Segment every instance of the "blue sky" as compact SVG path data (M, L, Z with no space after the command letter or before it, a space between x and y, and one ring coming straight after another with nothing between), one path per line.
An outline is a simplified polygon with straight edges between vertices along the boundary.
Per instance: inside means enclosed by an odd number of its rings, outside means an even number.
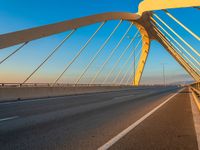
M0 0L1 3L0 8L0 34L2 34L15 31L39 26L85 16L106 12L137 12L137 8L140 1L138 0L58 0L54 1L44 0L5 0ZM56 45L67 33L63 33L58 36L56 35L51 38L42 40L43 44L41 47L33 45L28 46L30 54L23 51L17 56L1 66L0 69L4 69L4 73L1 73L4 82L14 82L18 81L17 77L21 80L32 71L35 67L45 56L51 50L50 48ZM161 63L165 63L165 66L167 82L169 83L187 80L192 80L187 74L162 47L162 46L155 42L152 42L150 52L142 79L142 84L162 83L162 67ZM175 10L170 10L170 12L188 27L194 31L198 35L200 35L199 25L200 15L198 11L193 9L177 9ZM157 13L174 28L178 30L179 34L192 44L197 50L200 46L199 42L194 39L179 27L171 20L167 17L162 12L158 11ZM53 80L58 73L54 73L58 66L53 66L53 58L48 64L54 68L48 71L44 69L40 71L43 77L39 77L39 74L35 76L33 82L38 80L41 81L45 79ZM99 26L98 25L94 25L89 28L84 29L77 34L80 45L85 43L80 39L89 37L89 35L85 35L86 32L91 33ZM4 58L10 52L16 47L12 47L0 53L0 59ZM72 45L68 51L68 55L73 55L71 50L80 48L76 44L76 42L71 41ZM110 32L109 26L113 28L117 23L113 21L112 25L108 25L104 32ZM61 68L58 72L60 72L66 63L57 62ZM64 53L64 50L57 55L57 58L62 57ZM69 75L70 77L74 76L69 69ZM24 73L22 76L20 69L24 69ZM98 40L102 40L103 35L100 35ZM39 51L38 53L34 53L33 48ZM12 74L17 74L14 81ZM82 56L82 60L86 60L86 56ZM71 71L72 72L79 72L72 68ZM128 26L128 23L124 23L123 26ZM24 59L21 55L27 56ZM35 60L35 65L31 62ZM121 32L125 31L122 27ZM15 63L18 59L19 63ZM22 68L18 68L20 64ZM109 55L105 53L104 56ZM117 35L121 37L121 34ZM48 40L50 40L51 46ZM31 64L31 67L27 66ZM77 66L81 66L78 63ZM49 77L46 76L47 73Z

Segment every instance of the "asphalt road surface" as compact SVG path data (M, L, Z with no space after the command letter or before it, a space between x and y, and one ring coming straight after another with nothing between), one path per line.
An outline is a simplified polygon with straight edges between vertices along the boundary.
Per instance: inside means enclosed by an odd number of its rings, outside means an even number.
M0 103L0 150L47 150L88 150L103 149L107 148L112 149L142 149L189 149L193 150L198 149L195 131L193 123L192 115L188 91L188 89L184 89L180 93L176 94L180 89L176 87L149 87L145 88L131 88L117 91L96 93L69 96L43 99L36 99L21 101ZM125 129L129 129L132 124L133 128L125 135L120 137ZM144 117L153 110L151 115Z

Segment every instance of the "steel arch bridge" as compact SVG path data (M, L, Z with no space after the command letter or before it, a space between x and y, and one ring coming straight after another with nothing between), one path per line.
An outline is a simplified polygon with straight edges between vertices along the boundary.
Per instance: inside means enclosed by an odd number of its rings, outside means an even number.
M110 54L107 59L103 62L99 69L94 75L89 82L89 84L93 84L103 69L120 45L132 27L135 26L138 30L140 34L141 40L136 44L136 50L141 41L142 45L141 50L137 65L131 77L132 85L139 85L147 58L148 57L151 41L155 40L159 42L171 55L191 76L196 82L200 82L200 64L199 60L200 56L199 51L195 49L155 13L154 14L154 10L163 10L166 14L168 16L187 31L195 38L196 38L199 42L200 38L172 15L166 9L170 8L174 8L193 7L198 11L200 4L199 0L189 1L183 0L181 3L179 0L175 0L172 2L158 1L157 6L149 8L148 4L152 0L146 0L141 3L139 7L139 12L135 14L131 13L117 12L112 12L94 15L71 20L57 23L34 28L24 30L6 34L0 35L0 48L3 49L20 44L20 46L3 59L0 61L0 65L1 65L17 52L27 45L32 41L42 38L68 31L70 31L69 33L47 56L26 78L23 82L20 82L20 84L26 84L35 73L51 58L54 54L78 29L95 24L100 23L100 25L97 29L92 35L79 50L69 63L64 67L64 69L58 76L52 84L52 86L56 85L64 74L78 58L86 48L102 27L108 22L114 20L119 20L119 22L112 32L106 39L83 70L77 79L73 84L78 84L79 82L91 66L92 64L98 56L102 49L104 49L106 45L115 32L122 23L124 21L128 21L130 24L127 29L125 33L118 42L112 50ZM105 83L119 62L121 57L120 57L102 83ZM186 48L171 35L163 26L168 29L184 44L188 47ZM120 69L117 75L114 80L115 82L120 75L121 71ZM138 35L138 33L131 39L132 43ZM120 83L121 84L125 77L124 75ZM134 52L131 52L130 56L133 56ZM129 49L131 42L127 46ZM135 64L135 59L133 61Z

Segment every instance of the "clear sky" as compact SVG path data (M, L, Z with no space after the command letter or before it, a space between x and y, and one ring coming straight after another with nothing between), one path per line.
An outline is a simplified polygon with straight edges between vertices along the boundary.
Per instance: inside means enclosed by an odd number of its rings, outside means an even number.
M0 34L2 34L15 31L39 26L58 22L75 18L106 12L137 12L137 8L140 0L55 0L5 0L0 0ZM56 35L51 38L46 38L42 40L43 45L36 45L34 42L25 49L29 49L25 52L25 50L21 52L4 64L0 65L1 72L0 74L2 82L13 82L22 81L45 57L50 51L54 47L66 36L66 32L61 34ZM166 78L168 83L191 80L191 79L178 63L168 54L163 47L156 42L152 42L150 52L142 79L142 84L163 83L162 72L162 63L165 63L165 68ZM57 75L62 71L66 63L62 63L66 58L66 51L62 50L47 64L46 68L51 67L49 70L41 69L40 73L44 76L40 78L38 73L31 82L45 80L48 82L54 80ZM194 31L198 35L200 35L199 25L200 27L200 12L197 10L189 8L183 9L170 10L170 12L188 27ZM68 49L67 54L72 57L75 53L79 48L76 43L84 44L83 38L86 39L90 36L85 34L93 33L99 24L96 24L77 33L77 41L70 41L72 46ZM179 32L180 35L190 43L199 51L200 43L179 27L169 18L162 12L158 11L157 13L175 29ZM81 65L77 63L75 65L78 69L69 71L68 77L73 78L74 75L80 73ZM12 47L0 52L0 59L2 59L10 53L10 52L17 47ZM113 20L112 26L108 24L106 29L104 29L104 33L111 32L111 27L113 29L117 22ZM119 30L124 33L129 24L125 22ZM84 67L87 63L87 56L83 55L80 59L85 60L86 63L81 67ZM102 32L98 38L100 42L104 36ZM94 64L93 68L98 70L98 66ZM116 39L123 35L119 32ZM132 36L135 30L133 28L130 34ZM94 50L95 44L89 48ZM109 55L106 53L101 55L104 56ZM109 66L106 71L105 74L109 71ZM58 65L55 64L56 57ZM120 52L114 58L119 56ZM37 49L37 52L33 51ZM91 70L88 72L92 72L92 68ZM111 67L112 63L109 64Z

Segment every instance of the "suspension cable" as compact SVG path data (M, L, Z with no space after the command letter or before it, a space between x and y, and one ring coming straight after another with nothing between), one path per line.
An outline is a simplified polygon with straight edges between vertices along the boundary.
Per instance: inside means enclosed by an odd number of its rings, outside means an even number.
M103 26L105 23L104 21L103 24L102 22L98 28L88 40L84 45L81 49L80 47L80 49L73 59L72 59L70 63L69 61L69 65L68 63L66 67L64 70L58 77L54 82L52 86L54 86L64 74L68 69L80 55L90 42L93 38L99 31Z
M166 44L167 46L173 49L173 51L175 51L173 47L169 44L169 42L164 39L164 38L159 35L158 35ZM198 74L195 73L197 72L188 72L191 73L194 78L199 78ZM182 63L188 65L188 63L180 60ZM188 71L192 69L190 67Z
M163 10L167 15L177 23L189 33L198 40L200 40L200 37L198 36L188 28L182 23L171 14L166 10Z
M99 70L91 81L90 84L91 84L96 80L98 76L104 68L113 55L116 50L117 48L118 50L118 48L124 39L127 35L127 34L132 26L132 22L131 24L127 30L118 43L112 50L110 54L107 59L106 59L102 65Z
M134 53L134 52L138 47L142 40L141 38L134 49L133 47L133 49L131 53L126 61L122 66L120 70L117 75L113 81L113 83L116 82L116 81L121 73L123 68L126 66L129 60L132 56Z
M32 73L24 80L23 84L27 82L35 73L36 71L37 73L37 70L41 68L43 64L44 66L45 62L47 62L52 56L64 43L76 30L77 29L75 29L71 31L64 39L60 44L59 43L55 49L53 49L53 50L46 58Z
M186 60L190 62L188 63L191 63L193 66L194 67L200 72L200 70L188 57L175 45L171 40L166 37L165 37L172 45L179 53L181 55L186 59L188 59ZM154 26L154 29L157 30L157 33L160 34L159 32L161 32L158 28ZM159 37L161 38L160 35Z
M111 75L121 60L125 54L128 50L132 43L133 43L139 32L139 31L138 29L134 36L131 40L127 46L124 50L123 52L115 63L111 70L106 77L102 83L103 85Z
M170 43L169 45L169 41L166 41L166 39L164 39L162 34L159 32L158 31L157 29L158 34L159 33L158 35L167 45L167 46L171 48L175 51L175 50ZM192 72L189 73L191 73L196 77L198 78L198 75L197 75ZM186 64L187 64L189 63L179 60L183 63ZM181 55L180 57L182 58Z
M131 65L128 67L126 72L120 82L120 86L121 85L127 75L130 70L129 71L129 67L133 67L131 66L136 67L134 66L135 62L135 61L139 55L141 51L142 50L140 50L137 55L135 59L135 50L134 53L134 61L132 61ZM129 61L130 61L130 60L129 59Z
M159 17L154 13L152 14L161 22L169 29L170 29L170 31L174 33L179 39L193 51L196 55L200 56L200 54L188 43L180 36L169 26Z
M186 59L188 60L186 61L190 61L186 63L191 63L193 66L194 67L199 71L200 71L198 67L188 58L187 59L187 55L186 57L185 54L175 45L174 44L174 43L170 41L171 40L166 37L165 36L166 39L164 39L160 33L159 29L155 28L156 31L158 35L161 39L165 41L165 43L170 42L170 43L173 47L173 50L177 50L179 53L181 57L181 55ZM165 40L167 39L168 41Z
M199 65L200 65L199 61L186 50L180 43L167 32L157 21L156 23L156 19L155 21L151 16L151 20L159 26L171 39L178 45L180 46L178 47L181 47L193 60Z
M132 77L132 75L135 79L135 72L137 67L134 69L133 70L126 82L127 85L129 81ZM140 56L141 52L140 50L139 53L137 55L135 60ZM138 60L136 65L133 65L135 66L133 67L138 66Z
M17 52L21 49L27 44L29 43L27 42L26 42L19 47L6 57L2 60L0 61L0 65L1 64L6 61L6 60Z
M76 79L75 85L78 84L78 83L87 71L91 65L95 60L100 53L101 51L105 46L108 42L111 37L115 32L117 29L118 28L115 28L108 38L106 40L104 43L99 49L95 55L86 67L85 69L81 74L77 80ZM125 34L128 33L128 32L132 26L133 24L132 22L131 24L127 30Z

